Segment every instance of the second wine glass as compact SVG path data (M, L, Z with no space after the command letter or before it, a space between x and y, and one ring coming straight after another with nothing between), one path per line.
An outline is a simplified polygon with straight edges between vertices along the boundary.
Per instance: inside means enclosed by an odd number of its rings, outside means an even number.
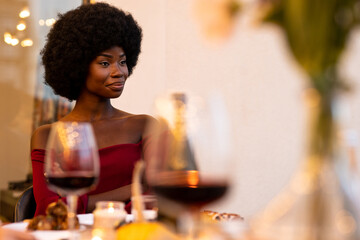
M147 178L154 192L161 199L168 200L165 211L173 212L177 203L191 218L185 221L179 220L180 224L192 222L194 226L184 228L187 239L196 239L198 234L199 215L202 207L223 197L226 193L230 184L229 161L231 149L230 132L230 125L224 102L218 95L210 95L206 97L200 97L196 95L183 92L170 92L158 98L155 103L157 123L149 127L151 136L152 155L147 170ZM185 216L184 211L180 210L179 214Z
M68 205L68 222L70 231L75 229L75 222L78 196L87 192L94 188L97 183L99 175L99 160L98 151L93 132L92 127L90 123L76 122L58 122L53 124L49 137L46 150L45 167L45 174L49 188L62 196L66 196Z

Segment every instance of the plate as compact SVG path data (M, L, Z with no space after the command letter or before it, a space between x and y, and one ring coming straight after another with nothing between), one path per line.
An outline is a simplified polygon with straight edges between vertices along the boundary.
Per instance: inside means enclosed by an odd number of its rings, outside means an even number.
M89 214L79 214L77 215L79 220L80 225L91 225L89 226L93 225L94 221L94 218L92 213L87 213Z
M7 228L19 231L26 231L28 223L29 222L14 222L16 223L11 223L3 226L3 228ZM79 214L77 215L79 220L80 225L93 225L93 214L89 213L90 214ZM62 230L56 230L56 232L62 232ZM80 227L80 231L82 229L84 229L84 227ZM52 232L54 231L49 231ZM46 232L45 230L44 232ZM65 230L64 231L65 233Z
M19 231L25 231L27 227L28 223L26 222L15 222L17 223L13 223L7 224L3 226L2 227L2 228L6 228Z
M87 213L89 214L79 214L77 215L79 220L80 225L80 230L87 228L83 226L92 226L94 222L94 218L92 213ZM19 231L26 231L28 223L29 222L14 222L16 223L12 223L2 226L3 228L7 228ZM69 232L65 230L47 231L43 231L37 230L39 231L35 231L32 233L41 232L54 232L58 233L65 232ZM133 221L133 217L131 214L127 214L126 218L126 222L130 222Z
M70 231L66 230L58 230L54 231L48 230L46 231L42 230L38 230L36 231L32 231L28 233L32 234L38 240L51 240L68 239L70 236ZM93 214L78 214L79 221L80 225L80 231L85 230L87 225L93 225ZM5 228L23 232L27 231L28 222L14 222L16 223L12 223L2 226L2 228Z
M56 231L34 231L30 233L38 240L54 240L65 239L69 239L70 237L70 231L63 230L60 230Z
M40 230L36 231L28 232L31 234L38 240L49 240L68 239L70 236L70 232L66 230L50 231L43 231ZM13 223L2 226L2 228L13 229L11 230L21 231L25 232L28 224L28 222L15 222L17 223Z

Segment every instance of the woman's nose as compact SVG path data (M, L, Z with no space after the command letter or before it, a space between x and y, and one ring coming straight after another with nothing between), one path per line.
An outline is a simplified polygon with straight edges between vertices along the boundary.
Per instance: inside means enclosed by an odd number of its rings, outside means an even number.
M124 76L124 71L120 65L118 64L113 64L113 66L111 70L111 76L114 77L120 77Z

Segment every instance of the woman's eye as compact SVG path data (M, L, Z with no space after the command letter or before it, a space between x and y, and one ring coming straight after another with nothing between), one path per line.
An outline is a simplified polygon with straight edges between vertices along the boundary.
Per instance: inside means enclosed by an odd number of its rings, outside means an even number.
M127 61L126 63L126 60L123 60L121 61L120 62L121 65L126 65Z
M100 62L100 66L101 65L106 67L110 65L108 62Z

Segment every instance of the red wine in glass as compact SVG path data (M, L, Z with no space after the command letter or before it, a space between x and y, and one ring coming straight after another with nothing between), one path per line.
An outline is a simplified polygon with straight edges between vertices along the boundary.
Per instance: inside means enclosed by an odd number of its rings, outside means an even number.
M67 193L71 192L75 194L79 194L87 192L91 190L95 185L97 178L92 174L74 174L72 175L68 174L70 175L56 176L51 176L47 177L48 184L49 184L51 188L60 189Z
M159 181L152 186L153 191L158 195L170 200L174 201L187 206L195 207L199 208L205 205L215 201L221 198L226 194L228 187L228 182L226 181L216 180L207 178L203 179L200 178L198 171L176 171L174 172L162 173L162 177L159 177Z
M200 183L196 186L184 185L157 185L152 187L156 194L160 195L168 199L187 205L191 205L202 206L219 199L226 193L228 186L225 184L216 184L206 183Z

